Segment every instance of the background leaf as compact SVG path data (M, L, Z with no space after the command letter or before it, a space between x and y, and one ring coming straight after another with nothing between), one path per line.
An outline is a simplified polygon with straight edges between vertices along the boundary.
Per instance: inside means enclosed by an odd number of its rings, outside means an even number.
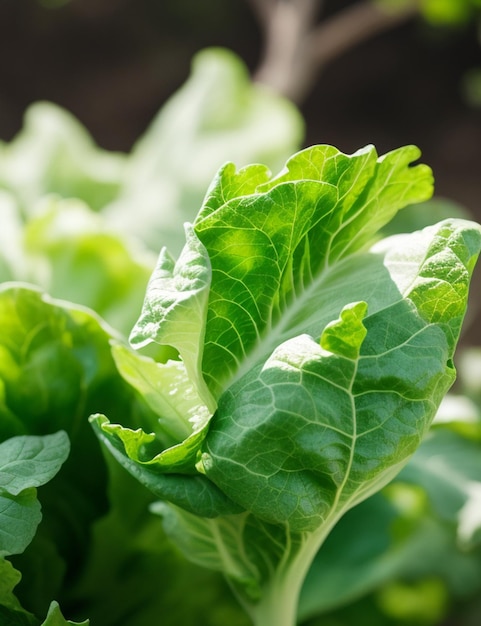
M42 626L69 626L67 625L76 626L88 626L90 622L88 620L81 622L73 622L64 618L60 610L58 603L53 602L50 607L45 622L43 622Z
M16 497L23 490L39 486L46 483L59 471L60 467L68 456L70 446L68 438L65 432L61 431L54 434L41 437L20 436L11 438L0 444L0 490Z
M37 498L36 490L32 488L23 491L20 495L14 496L8 494L0 494L0 555L9 555L21 553L30 543L33 538L42 517L40 504Z
M11 445L5 440L22 441L15 437L46 437L45 441L53 444L67 435L51 435L62 429L68 434L72 446L70 455L57 475L41 488L43 518L39 526L40 514L34 490L21 491L19 498L25 498L25 511L19 511L15 524L17 534L28 519L29 525L15 551L23 553L11 558L15 568L22 572L22 579L15 591L22 606L38 616L44 616L53 597L62 601L62 583L68 579L71 584L80 573L87 554L92 523L107 511L108 505L106 494L106 468L98 442L87 420L93 406L99 406L105 401L112 410L116 407L123 414L132 414L136 401L117 372L110 351L110 335L91 311L53 300L38 290L17 284L4 284L0 290L0 409L0 440L3 446ZM13 485L38 484L44 470L40 467L38 477L30 472L32 459L25 463L29 473L16 473ZM58 451L61 456L66 450L59 445Z
M243 62L230 51L218 48L203 50L194 57L191 75L185 84L164 106L132 150L124 180L124 187L117 201L106 207L104 213L114 229L138 236L156 251L163 245L168 245L171 252L177 256L183 246L183 234L180 229L182 223L192 221L201 203L208 185L218 169L227 161L233 161L241 167L250 163L266 163L274 171L281 167L285 159L299 147L303 133L303 122L295 106L288 101L252 83Z

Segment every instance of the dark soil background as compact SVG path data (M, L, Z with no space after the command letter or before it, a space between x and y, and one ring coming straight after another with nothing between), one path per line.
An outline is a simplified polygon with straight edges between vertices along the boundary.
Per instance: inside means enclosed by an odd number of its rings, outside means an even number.
M45 98L70 110L89 130L98 144L107 149L127 151L171 93L183 83L189 72L192 54L207 46L226 46L239 54L253 71L263 49L261 31L247 0L74 0L56 8L46 8L53 0L0 0L0 139L10 140L21 127L24 110L30 103ZM300 105L306 121L306 144L331 143L349 153L368 143L374 143L380 153L413 142L423 151L423 158L435 171L437 194L452 199L469 209L475 219L481 220L481 98L477 105L466 97L466 78L472 71L481 70L481 49L474 24L456 28L435 28L416 18L398 28L376 36L344 53L320 72L315 87ZM464 341L481 344L481 325L474 320ZM353 1L326 0L325 13L333 12ZM481 297L479 270L473 292L473 311Z

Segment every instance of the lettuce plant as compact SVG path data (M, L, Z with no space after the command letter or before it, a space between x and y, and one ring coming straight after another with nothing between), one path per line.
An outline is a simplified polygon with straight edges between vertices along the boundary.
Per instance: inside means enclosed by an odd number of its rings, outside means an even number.
M432 626L453 600L464 601L481 589L480 433L478 368L469 364L470 397L447 395L430 428L431 419L454 376L452 357L466 305L468 283L479 248L479 230L456 205L429 201L433 183L429 167L411 164L420 154L410 146L379 158L371 146L350 156L323 145L296 154L275 179L264 166L222 167L202 203L207 183L225 158L240 164L262 161L275 171L299 145L303 124L294 106L250 83L243 64L226 50L207 50L196 56L191 77L164 107L128 155L102 151L72 115L47 102L31 106L19 136L0 148L0 622L15 626L58 626L76 623L107 626L198 625L200 616L208 626L285 623L335 619L336 623L397 624L410 607L392 602L397 588L422 597L422 614L410 614L410 623ZM159 246L165 243L131 338L133 349L124 341L138 317ZM94 430L114 455L104 455L87 418L95 410ZM225 593L224 575L241 604ZM421 231L389 239L387 234Z
M166 531L182 551L196 563L223 573L255 626L292 626L296 621L300 591L310 567L326 538L345 513L385 486L404 467L425 436L443 398L455 379L453 357L466 308L469 282L481 245L481 227L463 219L449 219L414 233L381 239L379 232L403 206L427 200L432 194L432 175L428 166L412 164L420 155L411 145L379 157L372 146L348 156L329 146L315 146L294 155L275 178L264 165L251 165L238 170L231 163L224 166L211 184L196 219L185 227L186 243L177 261L163 248L148 286L143 309L131 335L132 350L119 341L113 342L113 354L120 374L143 398L157 418L147 430L112 421L100 413L91 418L96 433L122 465L161 500L152 509L163 516Z

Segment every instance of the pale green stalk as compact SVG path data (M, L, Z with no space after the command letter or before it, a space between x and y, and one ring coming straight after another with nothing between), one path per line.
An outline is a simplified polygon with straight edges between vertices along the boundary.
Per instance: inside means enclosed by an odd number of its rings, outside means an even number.
M255 603L247 601L243 594L233 587L234 592L240 603L248 614L255 626L295 626L297 622L298 604L302 587L313 559L338 520L340 516L338 513L314 532L301 534L299 541L293 541L294 537L300 534L293 535L287 531L286 536L286 550L283 557L263 591L261 599Z

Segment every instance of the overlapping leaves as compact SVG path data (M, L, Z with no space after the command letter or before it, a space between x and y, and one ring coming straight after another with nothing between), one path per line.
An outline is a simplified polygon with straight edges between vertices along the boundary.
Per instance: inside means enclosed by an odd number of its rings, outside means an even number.
M283 172L273 179L263 166L250 166L238 171L228 164L218 174L192 227L187 227L187 244L177 262L164 250L150 282L141 316L131 336L134 345L166 344L178 350L189 382L199 395L189 414L215 412L212 422L202 421L205 432L198 439L197 456L202 447L202 463L195 466L195 449L189 448L190 466L178 469L191 475L199 470L208 476L208 491L216 485L233 502L271 523L289 522L294 529L312 529L333 513L366 497L393 476L417 447L455 373L451 361L464 313L470 276L479 248L479 229L472 223L452 220L399 239L388 239L370 248L378 232L405 204L426 200L432 192L432 175L426 165L411 166L420 153L411 146L378 157L372 146L348 156L329 146L316 146L292 156ZM145 439L97 417L97 430L129 468L139 474L176 472L164 464L167 450L150 453ZM153 374L146 363L138 363L137 389ZM155 493L184 507L186 502L162 488ZM157 394L181 394L187 383L173 390L157 388ZM187 451L188 437L178 441L174 448ZM195 496L190 495L188 510L195 512Z

